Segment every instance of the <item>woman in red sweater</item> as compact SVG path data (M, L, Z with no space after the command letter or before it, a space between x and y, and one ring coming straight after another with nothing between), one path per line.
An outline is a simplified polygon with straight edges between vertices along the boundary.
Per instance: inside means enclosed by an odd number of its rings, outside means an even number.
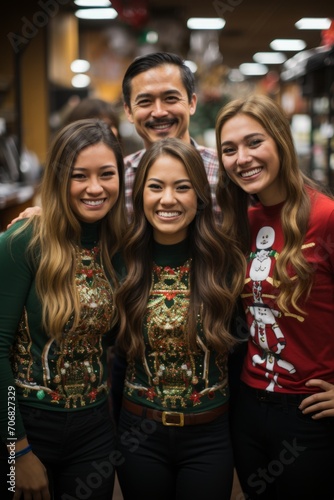
M223 230L238 240L248 260L248 264L242 298L250 332L247 352L242 369L239 393L234 398L232 425L237 472L247 499L275 499L332 500L334 496L333 472L334 468L334 257L334 201L330 196L326 196L300 171L288 120L278 104L266 96L252 96L228 103L218 114L216 128L217 144L221 170L217 196L223 215Z

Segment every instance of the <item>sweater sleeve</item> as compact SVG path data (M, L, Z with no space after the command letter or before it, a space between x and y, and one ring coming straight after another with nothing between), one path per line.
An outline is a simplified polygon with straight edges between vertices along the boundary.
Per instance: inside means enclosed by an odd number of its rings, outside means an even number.
M15 437L19 439L25 436L25 432L18 406L15 388L15 382L10 361L10 351L14 341L16 332L24 309L25 301L34 278L34 271L26 255L26 249L29 241L30 229L26 229L17 236L12 237L13 232L24 222L22 221L0 235L0 274L1 278L0 293L0 432L1 440L5 442Z

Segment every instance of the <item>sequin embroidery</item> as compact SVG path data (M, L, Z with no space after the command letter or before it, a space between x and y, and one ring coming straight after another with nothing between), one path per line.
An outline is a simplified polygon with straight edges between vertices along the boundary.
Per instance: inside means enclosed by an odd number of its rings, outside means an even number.
M136 375L136 363L130 364L126 382L126 392L130 397L134 394L151 402L155 402L166 408L179 409L201 405L203 396L212 397L218 389L226 396L226 357L216 356L214 363L220 374L219 384L210 383L208 372L212 354L205 344L200 319L198 325L198 351L194 352L189 348L186 336L190 289L189 277L191 258L184 265L176 268L153 266L153 284L149 299L145 323L145 337L148 344L143 362L148 384L139 384Z
M32 345L26 312L23 316L20 324L16 342L13 348L12 363L17 385L26 396L35 390L37 399L50 402L68 408L82 407L105 396L107 392L106 375L104 368L104 356L102 342L103 335L110 329L113 313L113 305L112 290L99 260L100 250L97 246L92 249L77 249L77 259L76 282L79 291L81 306L81 311L79 324L75 331L71 330L71 317L66 323L62 340L59 345L52 339L46 338L44 348L40 359L32 351ZM40 367L42 363L44 377L40 378Z

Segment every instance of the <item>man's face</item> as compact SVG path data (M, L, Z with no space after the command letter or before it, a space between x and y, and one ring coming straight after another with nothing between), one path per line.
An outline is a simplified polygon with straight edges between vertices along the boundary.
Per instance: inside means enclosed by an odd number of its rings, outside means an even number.
M190 117L195 113L197 99L195 93L189 104L186 90L183 85L179 67L172 64L164 64L141 73L133 78L131 84L131 109L125 104L125 111L130 122L134 124L137 132L143 140L146 148L158 140L168 137L176 137L190 143L189 127Z

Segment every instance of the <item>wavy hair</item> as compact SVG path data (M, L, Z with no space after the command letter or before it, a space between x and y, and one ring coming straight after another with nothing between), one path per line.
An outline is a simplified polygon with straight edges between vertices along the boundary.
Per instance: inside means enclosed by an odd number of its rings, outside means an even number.
M223 215L222 229L239 241L242 249L246 254L250 249L250 230L247 213L251 198L244 190L230 180L226 173L222 159L221 132L224 125L228 120L239 114L244 114L256 120L274 140L277 147L280 161L280 177L287 194L281 215L281 221L284 238L284 247L277 260L274 272L274 280L279 286L278 305L283 312L287 313L290 306L301 312L300 300L308 297L312 283L312 268L303 255L302 248L308 226L310 211L310 192L316 193L316 185L301 172L299 166L291 132L290 124L282 108L271 98L261 95L254 95L244 99L238 99L230 102L219 111L216 122L216 141L220 167L217 188L217 200ZM295 273L297 279L291 277L291 268Z
M60 339L66 319L73 318L73 330L77 326L80 314L80 303L75 281L76 255L76 247L80 246L81 226L69 203L69 194L71 174L78 155L85 148L94 144L103 143L115 153L119 178L119 196L111 210L101 221L100 235L101 257L107 273L115 286L117 282L111 259L120 246L126 226L124 191L123 157L118 140L104 121L97 119L84 119L71 123L59 131L52 143L43 175L41 187L41 202L44 214L30 218L23 227L33 224L33 235L29 247L38 262L36 276L36 289L42 303L42 318L44 327L51 337Z
M133 190L134 217L125 237L124 256L127 269L127 277L117 292L115 298L115 302L120 318L120 329L118 337L118 345L132 360L144 352L142 325L146 313L148 300L152 284L153 248L153 229L144 215L143 192L149 170L159 157L164 156L170 157L172 167L174 157L183 163L196 194L198 202L196 215L189 227L188 233L190 253L192 260L190 276L190 302L187 328L189 345L196 348L197 322L200 314L205 336L209 345L219 352L225 352L235 341L229 331L230 322L237 298L242 289L245 269L245 260L234 239L220 230L214 220L209 184L201 155L193 146L175 138L168 138L154 143L145 153L137 169Z

